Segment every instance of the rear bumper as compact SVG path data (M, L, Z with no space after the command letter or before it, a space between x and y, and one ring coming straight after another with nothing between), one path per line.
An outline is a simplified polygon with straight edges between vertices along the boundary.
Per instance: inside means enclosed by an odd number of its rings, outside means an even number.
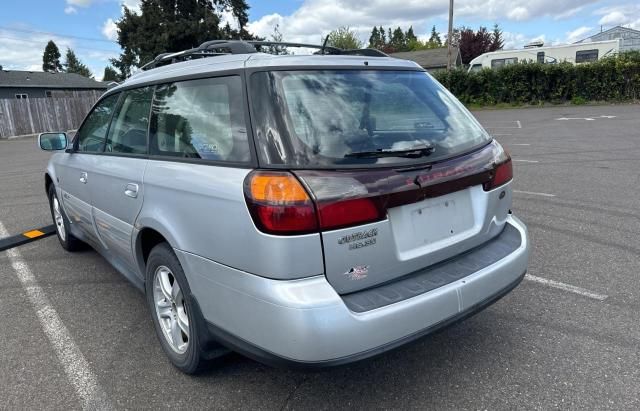
M352 312L323 276L291 281L271 280L245 273L181 251L177 252L188 278L192 292L198 303L213 337L230 348L260 361L276 365L294 365L310 367L339 365L376 355L404 344L476 313L505 295L519 284L527 268L529 247L526 228L517 218L510 216L507 221L522 236L519 247L503 258L469 275L438 288L410 298L364 312Z

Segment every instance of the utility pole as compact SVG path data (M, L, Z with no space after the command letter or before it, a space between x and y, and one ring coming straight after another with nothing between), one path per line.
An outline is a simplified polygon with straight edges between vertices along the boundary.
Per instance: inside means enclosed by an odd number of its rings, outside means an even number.
M452 68L452 47L453 25L453 16L454 0L450 0L449 9L449 14L448 35L447 39L448 49L448 56L447 69L450 71Z

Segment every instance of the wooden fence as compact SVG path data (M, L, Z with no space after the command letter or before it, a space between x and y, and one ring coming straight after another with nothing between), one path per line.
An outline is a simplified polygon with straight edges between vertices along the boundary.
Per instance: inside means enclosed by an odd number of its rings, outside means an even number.
M85 93L80 97L63 97L16 99L0 99L0 138L5 138L13 136L35 134L48 131L64 131L77 129L87 113L100 96L102 92L94 91Z

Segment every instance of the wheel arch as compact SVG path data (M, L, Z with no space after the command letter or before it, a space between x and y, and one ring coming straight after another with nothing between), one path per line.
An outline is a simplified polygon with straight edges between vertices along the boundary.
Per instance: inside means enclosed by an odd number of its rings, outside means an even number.
M48 197L49 193L49 189L51 185L52 183L53 185L53 180L49 174L49 172L46 172L45 175L45 191Z
M137 228L137 233L135 237L133 246L138 267L144 279L144 277L146 270L146 265L149 254L155 246L163 242L168 243L170 247L175 248L178 246L175 239L163 225L154 220L144 220L142 221L138 221Z

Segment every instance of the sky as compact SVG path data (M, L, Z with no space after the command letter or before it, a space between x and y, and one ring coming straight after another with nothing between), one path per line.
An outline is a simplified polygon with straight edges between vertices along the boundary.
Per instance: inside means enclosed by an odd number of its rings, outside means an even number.
M122 15L123 5L136 10L140 0L31 0L11 1L5 0L0 10L0 64L4 69L41 71L43 50L48 40L54 40L63 55L67 47L72 48L81 61L87 64L97 79L101 79L109 58L118 56L120 48L115 41L117 37L115 23ZM427 38L434 24L440 33L447 32L448 0L248 0L250 11L249 32L268 38L277 23L285 41L320 43L323 35L340 26L347 26L356 31L362 40L366 42L373 26L413 28L418 37ZM640 1L628 0L455 0L454 13L454 25L476 28L480 26L492 27L495 22L504 30L505 48L520 48L530 41L542 40L548 45L574 42L604 29L619 25L640 29ZM226 13L223 17L232 21L231 15Z

